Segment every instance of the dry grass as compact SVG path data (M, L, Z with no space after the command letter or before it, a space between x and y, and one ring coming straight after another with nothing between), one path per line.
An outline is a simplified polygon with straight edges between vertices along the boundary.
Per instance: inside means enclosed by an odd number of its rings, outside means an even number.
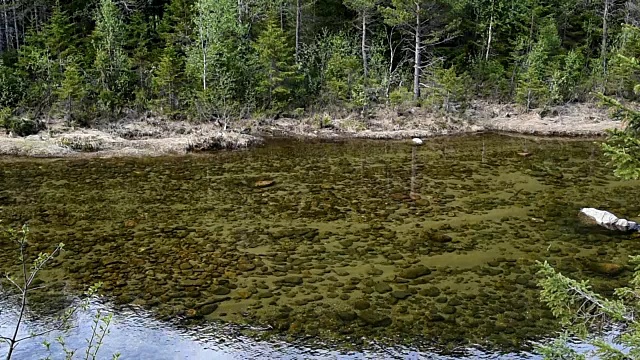
M354 114L337 117L322 113L302 119L252 120L236 121L232 131L224 131L215 123L196 124L184 121L169 121L160 117L146 116L136 119L130 118L89 129L77 129L66 127L61 123L50 123L46 132L24 138L15 138L0 134L0 155L44 157L92 156L154 156L174 154L184 154L189 152L247 148L262 143L261 137L244 134L250 133L268 136L307 138L348 138L397 139L451 135L484 131L493 131L544 136L603 136L607 129L623 127L620 122L612 120L604 109L590 104L571 104L551 109L544 114L535 111L524 112L512 105L499 105L476 102L464 114L457 117L433 113L420 108L378 108L366 119Z

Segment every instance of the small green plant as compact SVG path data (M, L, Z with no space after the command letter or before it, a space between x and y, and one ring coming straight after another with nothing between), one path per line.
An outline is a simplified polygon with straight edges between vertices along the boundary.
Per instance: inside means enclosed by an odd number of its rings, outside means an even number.
M396 106L401 105L408 102L412 100L412 98L413 94L405 87L398 87L398 88L392 91L389 96L389 100L391 105Z
M16 135L21 136L27 136L36 134L40 131L44 129L44 125L42 121L21 117L10 116L2 122L6 130Z
M20 268L17 275L5 274L4 281L0 281L0 292L12 293L19 300L18 317L10 337L0 336L0 345L9 344L5 360L11 360L18 345L23 342L31 339L38 338L57 331L67 332L72 328L71 319L78 309L88 311L90 298L96 294L103 283L92 285L85 293L85 298L79 306L69 308L62 313L55 327L36 333L32 333L23 337L19 337L19 333L29 309L29 298L31 293L37 289L34 285L39 274L48 263L60 254L64 247L63 243L58 244L51 252L40 252L33 261L29 261L27 251L28 245L29 227L24 225L18 230L7 228L5 233L10 242L15 244L18 249L18 257ZM88 360L95 360L106 336L109 332L109 327L112 320L112 314L104 314L99 311L94 315L91 334L87 341L87 346L83 359ZM65 354L65 360L72 360L77 352L68 348L62 335L56 338L56 342L60 344ZM46 359L51 359L51 343L45 340L43 344L49 351L49 355ZM3 287L4 283L8 283L10 288L5 291ZM120 357L118 353L111 358L116 359Z
M0 108L0 127L5 128L6 130L6 125L9 121L12 115L12 109L8 107L3 107L5 108Z

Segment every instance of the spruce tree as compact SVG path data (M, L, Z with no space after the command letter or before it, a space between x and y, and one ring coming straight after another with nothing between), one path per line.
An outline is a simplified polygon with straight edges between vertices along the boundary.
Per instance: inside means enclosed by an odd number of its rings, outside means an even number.
M82 117L81 113L82 105L85 102L87 94L86 81L81 69L77 61L74 57L68 57L64 72L64 78L62 79L61 86L56 90L56 94L59 100L60 106L64 116L65 122L70 125L78 123L82 124Z
M273 22L269 22L265 30L260 35L254 44L254 48L258 56L259 81L257 91L259 95L264 101L264 107L273 111L279 112L285 109L291 101L293 92L296 86L301 80L301 76L298 75L292 46L287 43L285 33Z

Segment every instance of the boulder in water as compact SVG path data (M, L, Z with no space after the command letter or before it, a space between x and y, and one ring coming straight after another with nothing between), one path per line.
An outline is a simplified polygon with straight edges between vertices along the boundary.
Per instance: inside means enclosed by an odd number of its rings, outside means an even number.
M584 208L580 210L579 219L583 222L589 225L599 225L607 229L617 231L640 231L640 226L638 223L624 219L620 219L613 214L609 212L592 208Z
M264 188L273 186L275 183L275 181L273 180L262 180L254 182L254 186L257 188Z
M593 271L600 274L610 276L614 276L618 275L624 271L625 267L622 265L614 263L594 262L589 264L589 268Z

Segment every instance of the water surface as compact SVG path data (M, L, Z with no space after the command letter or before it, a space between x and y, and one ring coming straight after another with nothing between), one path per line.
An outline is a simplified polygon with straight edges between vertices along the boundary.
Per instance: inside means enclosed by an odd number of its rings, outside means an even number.
M322 143L275 141L251 151L160 158L100 159L0 159L0 218L13 227L28 221L32 229L31 252L44 251L63 241L66 249L41 277L51 285L33 296L34 309L42 301L62 307L66 304L58 294L77 294L90 283L104 281L103 296L123 320L148 319L172 336L180 328L211 340L222 333L233 334L230 341L284 349L280 356L294 357L319 351L320 357L383 350L389 357L439 354L498 357L508 353L515 357L530 357L532 343L553 336L557 329L552 315L539 301L535 280L535 261L548 261L568 276L592 281L597 292L608 293L629 279L628 255L637 254L640 247L632 235L606 232L581 225L575 216L581 207L599 207L629 218L640 214L638 183L615 180L594 141L545 140L484 135L433 139L417 149L405 142L361 141ZM17 271L16 257L9 243L0 243L0 270ZM226 346L228 356L245 353ZM271 187L256 186L259 181L275 181ZM621 271L612 272L609 264L622 265Z

